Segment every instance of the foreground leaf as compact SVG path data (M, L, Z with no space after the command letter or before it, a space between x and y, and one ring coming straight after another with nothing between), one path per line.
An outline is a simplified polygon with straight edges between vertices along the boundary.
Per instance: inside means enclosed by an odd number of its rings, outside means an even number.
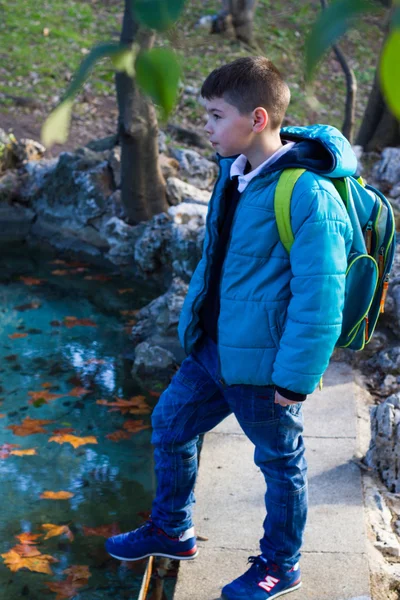
M306 71L306 79L311 80L317 64L324 54L346 31L357 23L362 15L374 13L382 10L378 3L371 0L334 0L327 8L322 10L307 39L305 45Z
M400 23L399 26L393 29L386 40L381 57L379 74L383 93L387 104L389 108L396 117L400 120ZM396 12L399 16L398 19L400 22L400 8Z
M173 52L163 48L154 48L147 51L143 51L139 53L136 61L136 80L144 92L150 96L154 102L162 108L164 115L164 119L167 119L175 104L178 93L178 87L180 76L180 68Z
M147 27L159 31L163 31L172 26L179 16L184 6L185 0L131 0L132 10L137 19Z

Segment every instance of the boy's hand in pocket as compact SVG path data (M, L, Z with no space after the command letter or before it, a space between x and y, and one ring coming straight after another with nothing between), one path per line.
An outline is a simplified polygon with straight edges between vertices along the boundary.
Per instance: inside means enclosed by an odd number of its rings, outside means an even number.
M284 397L277 391L275 391L275 398L274 402L284 407L289 406L287 405L297 404L297 402L296 401L292 401Z

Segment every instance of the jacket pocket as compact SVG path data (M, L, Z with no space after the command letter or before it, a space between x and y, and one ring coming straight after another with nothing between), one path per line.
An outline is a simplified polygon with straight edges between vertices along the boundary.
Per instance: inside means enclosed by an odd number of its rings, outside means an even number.
M271 338L276 348L279 349L282 332L278 316L278 311L275 309L267 312L267 315L270 333Z

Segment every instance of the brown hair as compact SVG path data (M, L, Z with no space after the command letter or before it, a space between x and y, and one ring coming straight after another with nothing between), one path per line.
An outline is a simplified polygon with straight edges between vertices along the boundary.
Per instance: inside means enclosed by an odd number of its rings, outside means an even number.
M267 110L270 120L271 128L276 129L281 125L290 100L290 90L279 71L271 61L262 56L240 58L228 64L221 66L210 73L204 82L201 89L201 96L208 100L215 98L223 98L238 109L241 114L251 113L256 107L261 106Z

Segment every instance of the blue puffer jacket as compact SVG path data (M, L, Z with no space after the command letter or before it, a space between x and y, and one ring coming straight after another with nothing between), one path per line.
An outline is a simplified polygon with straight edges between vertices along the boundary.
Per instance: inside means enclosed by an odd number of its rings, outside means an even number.
M358 162L347 140L333 127L317 125L304 128L292 127L281 129L283 139L296 141L296 145L277 161L254 178L242 194L234 218L221 278L221 304L218 325L218 347L221 375L226 384L274 385L303 394L309 394L314 390L327 366L341 329L347 259L352 239L352 228L345 208L329 177L340 177L355 174ZM188 355L201 335L198 313L207 290L212 259L218 234L217 222L220 216L224 188L229 179L230 168L235 157L219 159L220 172L209 206L202 257L193 275L181 314L178 330L181 343ZM281 170L288 167L302 167L307 169L295 185L291 203L291 220L295 240L289 257L279 239L274 210L274 192Z

